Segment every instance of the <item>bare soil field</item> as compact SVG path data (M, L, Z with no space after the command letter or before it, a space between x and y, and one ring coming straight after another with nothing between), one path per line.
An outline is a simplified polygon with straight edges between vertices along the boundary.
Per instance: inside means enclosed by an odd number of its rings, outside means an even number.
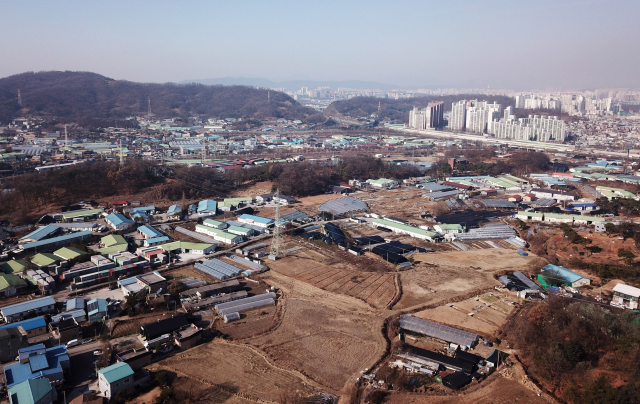
M371 366L382 356L386 346L381 330L384 317L363 302L351 297L328 292L301 282L294 282L274 270L263 274L268 282L276 285L285 295L283 317L279 327L271 332L250 340L251 344L267 352L277 365L300 371L336 394L349 382L353 382L362 370Z
M203 272L196 269L193 264L187 266L178 268L173 270L166 271L163 275L168 277L175 278L181 278L192 277L200 279L210 284L220 282L219 280Z
M242 313L240 320L225 324L222 320L218 319L215 326L216 330L228 337L234 340L239 340L249 338L263 333L269 329L274 322L274 318L278 310L278 306L270 306Z
M154 371L164 370L174 373L178 376L196 380L205 390L212 389L212 393L219 394L223 393L228 401L223 400L214 402L244 403L248 400L255 401L277 402L278 398L282 391L299 391L310 394L316 383L307 381L305 377L293 371L282 369L267 359L260 351L247 346L230 343L217 339L212 342L195 347L149 366L148 369Z
M364 301L377 308L384 308L391 302L396 292L393 273L365 272L360 271L345 262L336 262L323 254L308 248L303 248L275 262L270 262L271 269L292 278L331 292L355 297Z
M523 271L540 267L547 262L531 254L526 257L521 257L515 250L497 249L484 249L480 250L441 252L426 254L415 254L414 259L421 262L412 269L402 272L400 276L403 293L401 299L393 308L398 309L406 309L414 306L432 304L473 296L489 288L500 285L495 276L504 272L518 270Z
M516 306L510 305L501 299L509 300L508 293L494 291L486 294L477 298L471 298L460 302L454 303L452 307L444 305L434 308L421 311L414 314L416 317L459 328L485 335L492 335L503 326L508 316ZM515 295L510 299L515 300ZM473 316L469 315L471 312Z
M390 394L384 403L389 404L477 404L503 404L516 402L522 404L540 404L544 403L555 402L555 400L551 400L545 396L538 396L536 392L526 387L519 380L505 378L501 375L492 375L489 379L476 386L472 386L469 390L461 393L450 391L441 395L436 393L432 394L408 393Z

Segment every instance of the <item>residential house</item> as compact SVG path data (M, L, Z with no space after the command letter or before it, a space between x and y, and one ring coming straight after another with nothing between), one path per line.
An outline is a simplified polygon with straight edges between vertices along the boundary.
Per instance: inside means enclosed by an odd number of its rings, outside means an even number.
M51 384L47 378L36 378L27 380L12 387L8 390L9 404L52 404L54 400L54 391Z
M167 211L167 214L168 218L172 219L177 220L181 219L182 213L181 205L177 204L173 204L175 205L171 205Z
M91 323L91 321L101 320L108 316L108 302L104 299L92 299L87 302L87 309L88 319Z
M98 370L98 386L101 394L109 400L119 392L124 392L134 388L134 370L125 362L119 362L115 364Z
M53 337L60 343L65 343L72 340L82 338L82 329L74 317L63 319L55 323L50 323L49 328L52 333Z
M32 318L25 320L11 323L0 326L0 330L15 328L20 327L27 333L27 337L31 338L37 336L47 333L47 325L44 316L40 316L38 317Z
M141 235L143 239L151 239L164 236L163 234L154 228L148 225L143 225L138 227L137 232Z
M67 348L63 345L45 348L44 344L36 344L19 350L18 354L19 358L19 362L5 366L4 370L6 386L10 388L27 380L46 377L53 385L61 384L65 378L65 373L69 371L70 366L70 362Z
M18 354L20 349L29 346L28 337L26 331L21 327L17 327L0 330L0 362L5 363L14 360Z
M618 283L613 289L614 294L612 298L611 305L616 306L621 306L628 309L634 310L638 309L638 301L640 298L640 289L632 286L621 283Z
M198 327L193 324L190 324L185 326L181 327L173 332L173 336L175 340L176 345L183 349L187 349L191 347L196 345L201 339L201 333L202 329Z

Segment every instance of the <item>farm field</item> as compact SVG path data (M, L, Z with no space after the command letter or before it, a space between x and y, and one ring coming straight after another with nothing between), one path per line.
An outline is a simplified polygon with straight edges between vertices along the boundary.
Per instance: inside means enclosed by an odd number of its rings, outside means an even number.
M153 371L164 370L174 373L178 376L194 380L206 389L213 389L212 394L216 392L222 396L223 400L214 402L244 403L248 401L257 401L276 402L283 391L298 391L310 393L315 386L305 381L303 376L291 371L278 367L265 358L261 352L246 346L215 340L213 342L201 345L159 362L153 364L147 367ZM234 401L224 401L232 396L235 396Z
M283 302L284 306L282 321L274 331L252 339L250 343L267 353L278 366L300 371L332 392L337 393L350 381L359 376L360 371L372 365L383 354L386 343L380 331L382 326L383 316L361 301L348 296L334 294L301 282L293 282L288 278L276 272L270 272L265 274L288 298Z
M330 292L352 296L368 303L377 308L384 308L392 301L396 292L393 272L367 272L359 271L347 263L330 261L322 254L309 248L303 248L280 260L269 263L272 270L297 280Z
M278 306L269 306L246 312L241 313L241 319L230 323L225 324L222 320L218 320L215 326L216 330L222 333L233 340L239 340L252 337L268 330L276 320L274 317L279 309Z
M428 395L417 393L408 393L390 394L385 401L385 404L494 404L504 404L516 402L522 404L540 404L552 402L549 397L539 396L533 390L526 387L518 380L506 378L500 375L493 375L490 379L485 381L479 385L471 387L471 391L461 393L455 392L448 394L438 394Z
M530 268L540 267L547 262L533 255L525 257L520 256L516 251L503 249L484 249L480 250L440 252L427 254L415 254L414 259L421 262L412 269L401 272L400 278L403 292L400 300L393 309L404 309L415 306L424 305L434 305L438 303L445 303L452 299L458 300L473 296L501 284L496 280L496 275L515 270L526 271Z
M508 293L497 292L495 290L477 298L471 298L460 302L454 303L452 307L445 305L434 308L421 311L413 314L416 317L448 325L484 335L492 335L503 326L508 316L515 307L499 300L503 298L509 300ZM515 293L511 300L516 300ZM468 315L473 312L473 316Z

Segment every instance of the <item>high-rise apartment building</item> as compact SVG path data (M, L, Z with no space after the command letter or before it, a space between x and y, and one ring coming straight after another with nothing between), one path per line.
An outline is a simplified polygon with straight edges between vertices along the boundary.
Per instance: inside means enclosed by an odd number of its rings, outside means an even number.
M456 131L461 131L465 129L466 120L467 100L462 100L457 102L452 103L452 108L451 112L449 116L449 121L448 125L449 129Z
M444 120L443 116L444 112L443 110L444 102L440 101L441 102L435 102L429 103L425 109L419 109L415 107L410 111L409 122L409 127L415 129L439 128L443 126Z
M548 117L536 115L531 115L527 118L517 119L512 115L509 119L503 119L493 123L494 133L496 138L546 142L553 141L565 141L566 135L565 122L559 119L555 116Z

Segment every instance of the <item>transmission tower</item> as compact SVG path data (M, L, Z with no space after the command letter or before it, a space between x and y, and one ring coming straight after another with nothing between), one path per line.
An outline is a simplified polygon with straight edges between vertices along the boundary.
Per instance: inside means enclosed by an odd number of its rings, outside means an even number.
M19 106L22 106L22 102L20 89L18 89L18 102Z
M282 250L284 242L281 232L280 225L279 227L281 216L280 218L279 188L273 197L276 205L275 220L275 224L271 244L270 255L272 255L276 258L284 252Z
M151 116L151 108L150 95L148 98L148 116Z

